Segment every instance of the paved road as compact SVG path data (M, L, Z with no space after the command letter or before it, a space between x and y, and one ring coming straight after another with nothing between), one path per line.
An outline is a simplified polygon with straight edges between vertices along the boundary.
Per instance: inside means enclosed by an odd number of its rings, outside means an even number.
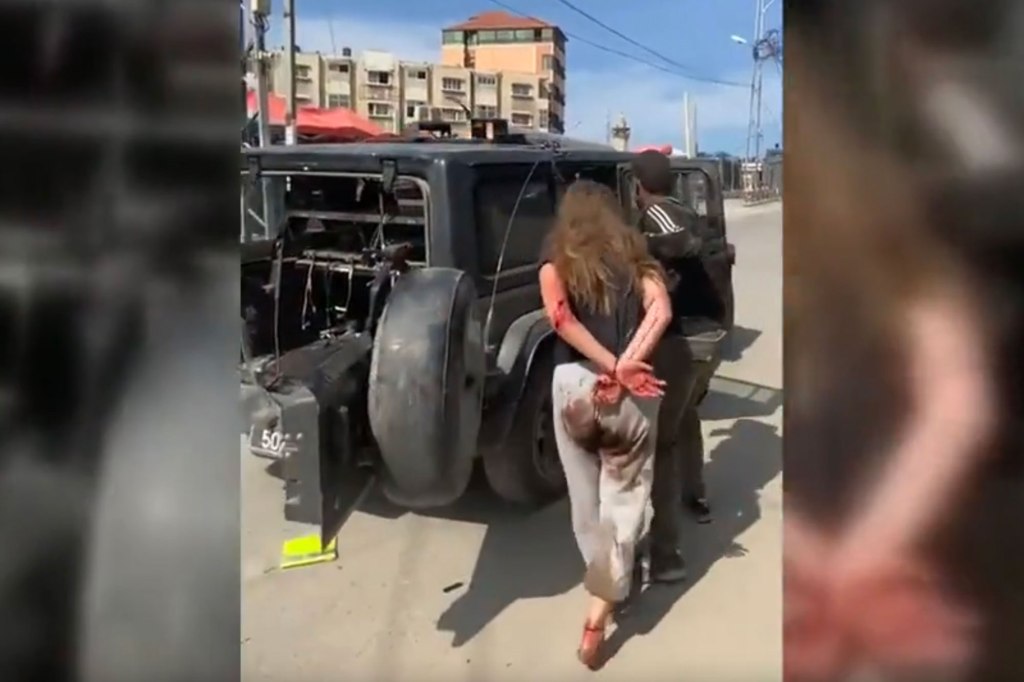
M530 516L504 510L483 490L472 490L456 510L433 516L404 513L376 503L372 512L356 512L338 536L340 559L334 563L282 572L273 570L282 540L309 531L282 521L280 484L253 457L242 457L242 664L245 681L398 680L486 680L660 679L768 682L781 679L781 242L781 206L746 208L732 203L728 208L730 235L738 250L736 331L733 344L704 407L708 483L717 518L708 526L687 525L686 552L693 576L684 587L651 587L613 638L617 653L600 673L589 673L574 660L586 595L578 583L581 571L564 502Z

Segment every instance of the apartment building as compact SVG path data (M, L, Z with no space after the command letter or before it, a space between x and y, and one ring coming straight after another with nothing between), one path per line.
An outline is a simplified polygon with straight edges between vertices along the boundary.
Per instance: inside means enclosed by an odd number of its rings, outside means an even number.
M442 64L406 62L385 51L365 51L355 58L347 47L338 55L296 53L296 93L298 106L348 107L390 132L398 132L417 120L424 107L439 111L442 120L451 124L454 134L468 137L471 117L499 117L507 119L512 126L564 133L564 36L558 28L535 20L525 20L531 28L476 29L469 26L490 26L496 22L495 14L505 17L498 24L522 25L523 20L500 13L487 13L443 32ZM270 87L273 93L286 97L288 78L283 51L275 54ZM510 30L509 43L501 42ZM473 58L464 59L467 49ZM533 42L525 41L527 31Z
M298 106L321 106L324 99L325 64L321 56L315 53L297 53L295 61L296 102ZM287 96L288 71L284 52L278 52L273 55L271 71L271 91L282 96Z
M375 123L387 132L400 132L402 125L402 110L403 100L400 93L400 62L391 53L376 51L365 51L360 56L355 67L355 85L357 96L353 106L348 107Z
M352 108L354 102L358 99L355 95L355 74L358 67L357 61L352 57L351 50L345 48L340 56L322 56L324 80L323 98L314 104L323 108L334 108L339 107Z
M464 22L442 29L442 64L489 72L503 73L508 84L503 93L509 106L515 105L507 116L514 125L522 125L512 120L513 114L520 121L533 120L533 127L559 133L564 133L566 75L565 68L565 54L566 36L558 27L538 19L519 17L500 10L477 14ZM527 89L533 92L526 96Z

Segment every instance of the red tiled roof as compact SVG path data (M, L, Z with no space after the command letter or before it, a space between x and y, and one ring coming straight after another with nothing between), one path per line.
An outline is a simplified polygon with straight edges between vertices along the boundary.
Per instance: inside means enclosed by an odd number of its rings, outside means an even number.
M472 16L466 21L456 25L447 27L443 30L483 30L506 29L512 30L519 29L553 28L553 25L535 18L518 16L502 11L489 11Z

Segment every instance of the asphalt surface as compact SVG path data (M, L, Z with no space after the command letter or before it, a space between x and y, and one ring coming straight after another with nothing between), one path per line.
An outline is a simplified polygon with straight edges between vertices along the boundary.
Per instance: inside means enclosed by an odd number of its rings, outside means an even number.
M454 509L429 515L402 512L377 500L352 516L338 535L339 558L336 562L284 571L276 569L282 541L311 531L283 520L281 481L265 472L265 461L242 455L242 668L245 681L396 680L479 680L668 679L723 682L768 682L781 679L782 205L747 206L727 203L729 235L737 248L735 333L703 409L707 457L706 478L716 519L706 527L686 522L684 548L691 575L685 585L647 589L610 639L611 658L600 672L589 672L575 660L586 597L579 582L582 572L564 501L531 515L507 510L479 485Z

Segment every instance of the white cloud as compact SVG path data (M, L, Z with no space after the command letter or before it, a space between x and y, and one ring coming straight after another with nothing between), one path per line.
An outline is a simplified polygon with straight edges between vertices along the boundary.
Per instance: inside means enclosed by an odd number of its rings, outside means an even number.
M683 94L687 91L698 108L698 136L718 131L745 131L749 108L749 88L726 86L688 81L664 72L624 62L620 68L598 70L570 68L567 77L567 135L603 142L608 117L617 118L620 113L626 116L632 129L632 143L638 145L652 143L682 145L683 129ZM363 50L389 51L402 60L433 62L440 60L442 26L457 23L457 18L426 24L398 20L374 21L338 15L330 21L323 19L298 19L296 28L297 42L304 51L340 52L342 47L350 47L357 56ZM765 70L763 93L766 110L764 126L767 131L781 124L782 108L781 77L776 69ZM281 21L274 21L269 39L272 48L283 44ZM723 75L722 80L746 83L750 81L750 70Z

